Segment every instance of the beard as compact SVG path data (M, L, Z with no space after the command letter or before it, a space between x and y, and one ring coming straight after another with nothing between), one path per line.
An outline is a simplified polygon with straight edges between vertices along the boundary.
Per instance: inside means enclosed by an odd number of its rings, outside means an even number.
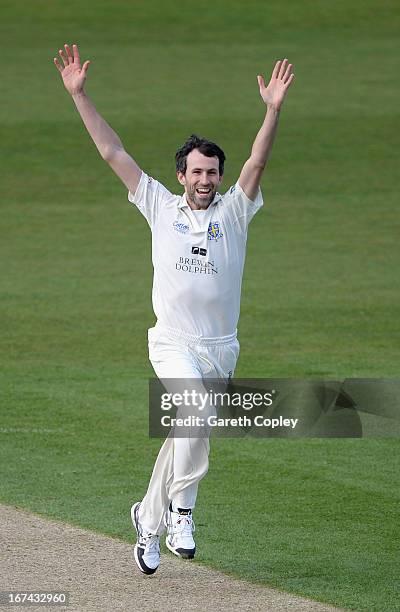
M197 192L195 186L191 186L186 190L187 199L199 209L207 209L214 198L216 193L216 187L211 186L211 191L206 195L201 196Z

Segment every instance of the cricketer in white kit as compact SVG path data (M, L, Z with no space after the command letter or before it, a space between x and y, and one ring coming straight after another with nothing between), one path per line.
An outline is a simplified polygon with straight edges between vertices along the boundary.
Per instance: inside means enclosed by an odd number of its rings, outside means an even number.
M240 309L240 298L248 225L263 203L259 184L273 143L283 100L294 77L292 65L285 59L275 64L268 86L261 75L257 76L260 94L267 107L267 113L237 182L223 195L217 191L223 177L225 156L219 145L193 134L176 153L176 172L178 180L184 188L184 195L174 195L155 179L145 173L125 150L119 137L98 113L83 90L89 63L81 64L77 45L65 45L54 61L86 127L101 155L127 187L129 201L137 207L147 220L152 232L153 290L153 308L158 321L148 334L150 360L157 376L167 389L172 383L176 392L176 381L197 380L200 392L203 380L211 378L227 381L233 374L239 353L237 326ZM191 560L195 554L193 511L195 506L199 482L208 470L209 440L207 435L198 436L190 429L187 437L177 437L170 433L159 452L145 497L131 507L131 519L138 535L133 557L143 574L154 574L160 563L159 537L167 526L166 546L177 556Z

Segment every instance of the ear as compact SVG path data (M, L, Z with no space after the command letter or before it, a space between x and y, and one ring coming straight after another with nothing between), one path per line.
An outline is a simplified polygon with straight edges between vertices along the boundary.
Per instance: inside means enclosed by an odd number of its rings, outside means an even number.
M219 186L223 181L223 177L224 179L223 175L219 175L219 179L218 184Z
M181 172L179 170L176 174L178 180L181 185L185 186L186 182L185 175Z

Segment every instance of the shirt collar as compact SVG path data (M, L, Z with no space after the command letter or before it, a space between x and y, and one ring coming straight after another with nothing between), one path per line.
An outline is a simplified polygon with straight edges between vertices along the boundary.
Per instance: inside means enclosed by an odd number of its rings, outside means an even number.
M189 206L186 199L186 193L185 193L181 196L180 200L178 204L178 208L190 207ZM214 197L214 198L207 209L208 210L211 206L215 206L222 197L218 192L217 192Z

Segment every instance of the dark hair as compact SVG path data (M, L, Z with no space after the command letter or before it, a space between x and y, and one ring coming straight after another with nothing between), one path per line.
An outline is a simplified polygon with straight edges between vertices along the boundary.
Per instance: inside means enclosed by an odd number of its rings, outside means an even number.
M226 157L221 148L213 142L198 136L196 134L192 134L188 139L175 154L176 166L176 171L185 174L187 167L187 156L192 150L197 149L199 152L208 157L218 157L219 163L219 174L222 176L224 172L224 164Z

